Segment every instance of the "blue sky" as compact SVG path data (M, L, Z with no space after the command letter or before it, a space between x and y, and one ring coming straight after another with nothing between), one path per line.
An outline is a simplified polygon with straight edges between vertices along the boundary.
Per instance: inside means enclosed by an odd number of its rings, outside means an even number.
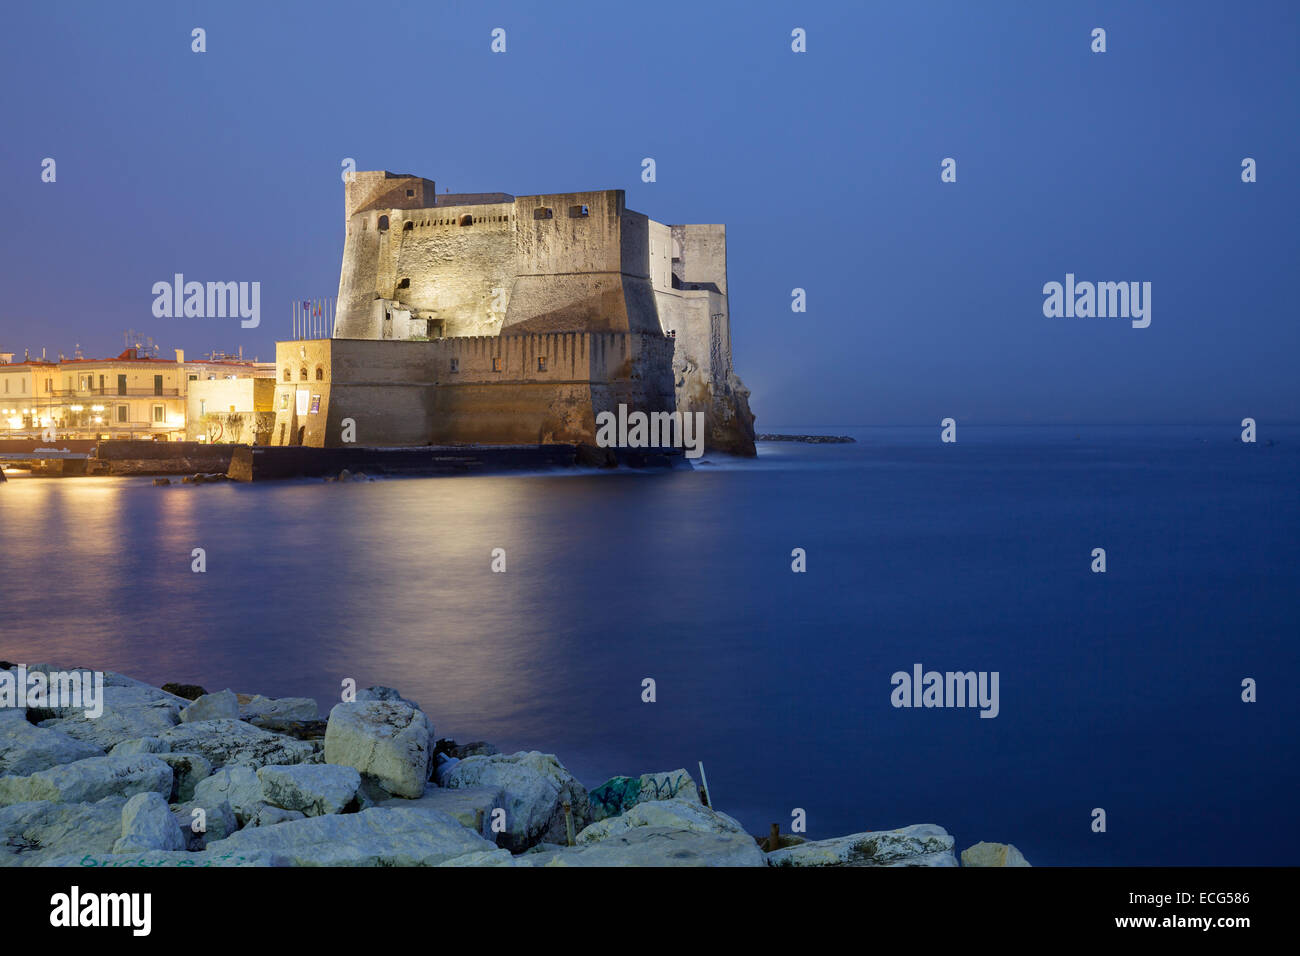
M726 222L735 361L763 426L973 423L1300 421L1296 279L1300 255L1300 3L1235 3L349 3L12 3L0 41L2 206L8 226L0 240L0 351L117 353L129 327L194 356L216 348L272 356L274 339L289 337L288 302L336 293L343 232L340 162L423 175L454 191L548 192L622 187L631 207L664 222ZM261 281L262 327L244 331L234 319L154 319L151 286L180 272L193 279ZM1070 272L1082 280L1152 282L1152 326L1137 330L1121 319L1046 319L1041 286ZM1242 157L1258 161L1258 183L1241 183ZM940 183L942 158L957 159L957 183ZM190 52L192 27L207 30L207 53ZM1090 52L1092 28L1107 29L1107 53ZM507 30L507 53L489 51L492 28ZM790 51L792 28L807 30L808 53ZM58 182L41 183L42 158L56 158ZM794 287L807 289L808 312L790 311ZM640 181L645 156L657 160L657 183Z

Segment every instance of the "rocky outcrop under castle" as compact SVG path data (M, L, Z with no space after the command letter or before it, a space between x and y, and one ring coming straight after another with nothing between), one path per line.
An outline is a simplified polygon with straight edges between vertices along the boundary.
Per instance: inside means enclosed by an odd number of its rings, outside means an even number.
M691 363L683 369L677 370L675 383L678 408L689 413L704 412L705 446L709 452L720 452L748 457L756 456L754 418L748 402L750 391L733 371L717 382Z

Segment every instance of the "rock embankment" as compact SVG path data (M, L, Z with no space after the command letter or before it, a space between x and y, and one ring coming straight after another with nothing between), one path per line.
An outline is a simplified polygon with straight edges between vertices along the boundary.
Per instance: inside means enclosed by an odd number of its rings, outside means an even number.
M315 702L304 698L269 699L178 684L159 689L116 673L105 673L102 714L92 716L75 708L0 706L0 865L206 867L279 866L880 866L957 866L953 838L943 828L928 824L809 842L775 833L761 844L732 817L707 805L707 797L686 770L615 777L589 792L553 755L534 751L503 754L484 742L461 745L438 737L425 710L393 689L374 686L333 707L323 721ZM1028 866L1020 852L1008 845L980 843L961 853L964 866ZM0 679L15 687L17 673L0 661ZM74 670L37 665L25 673Z

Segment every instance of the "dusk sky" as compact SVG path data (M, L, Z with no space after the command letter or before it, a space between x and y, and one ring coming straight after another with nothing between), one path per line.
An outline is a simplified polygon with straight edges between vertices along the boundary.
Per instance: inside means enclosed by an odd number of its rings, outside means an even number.
M734 358L762 430L771 427L935 424L946 415L968 423L1120 423L1299 422L1297 270L1300 256L1300 3L1096 3L1080 12L1055 3L861 3L846 11L815 3L542 4L532 3L165 3L83 6L26 2L9 5L0 44L3 104L0 351L97 356L120 353L128 327L195 358L214 349L272 358L276 338L288 338L290 300L336 295L344 232L341 162L425 176L451 192L502 191L517 194L624 188L628 206L665 223L726 223ZM155 319L151 286L178 273L197 281L260 281L262 325L245 331L236 319ZM1080 280L1152 283L1151 327L1137 330L1124 318L1045 318L1042 287L1070 273ZM206 29L207 53L191 53L192 28ZM939 181L943 158L956 159L957 182ZM806 289L807 312L791 312L791 289ZM791 52L793 28L807 30L807 53ZM656 160L657 182L641 182L642 158ZM507 52L491 53L491 31L506 30ZM57 182L41 182L43 158L57 161ZM1093 28L1106 29L1106 53L1091 52ZM1258 182L1242 183L1244 157L1256 160Z

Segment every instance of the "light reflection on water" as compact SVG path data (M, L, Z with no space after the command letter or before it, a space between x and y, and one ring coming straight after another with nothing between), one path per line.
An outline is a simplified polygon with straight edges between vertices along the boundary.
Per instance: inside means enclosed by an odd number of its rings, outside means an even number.
M1298 431L1274 448L1243 449L1193 429L1147 434L1044 429L975 431L958 456L926 430L864 430L855 446L766 446L758 463L715 458L692 473L552 475L154 487L150 479L13 479L0 487L0 658L114 669L151 682L182 681L245 692L335 699L342 678L394 686L426 707L440 734L554 753L590 787L613 775L705 765L720 805L758 833L803 807L815 837L929 821L948 826L961 848L981 839L1010 841L1043 863L1280 863L1300 850L1295 823L1281 795L1295 791L1294 699L1245 709L1234 690L1243 674L1300 680L1294 628L1300 582ZM889 675L917 661L939 669L1000 670L1003 715L891 709ZM1105 845L1089 838L1087 811L1102 804L1137 831ZM1112 568L1104 580L1079 570L1098 541L1106 542ZM809 574L790 574L790 550L808 549ZM1190 836L1210 824L1223 835L1216 850ZM641 703L642 678L657 680L658 703ZM1260 819L1275 829L1266 846L1249 837ZM193 548L206 549L207 573L190 572ZM507 551L507 573L488 570L496 547Z

